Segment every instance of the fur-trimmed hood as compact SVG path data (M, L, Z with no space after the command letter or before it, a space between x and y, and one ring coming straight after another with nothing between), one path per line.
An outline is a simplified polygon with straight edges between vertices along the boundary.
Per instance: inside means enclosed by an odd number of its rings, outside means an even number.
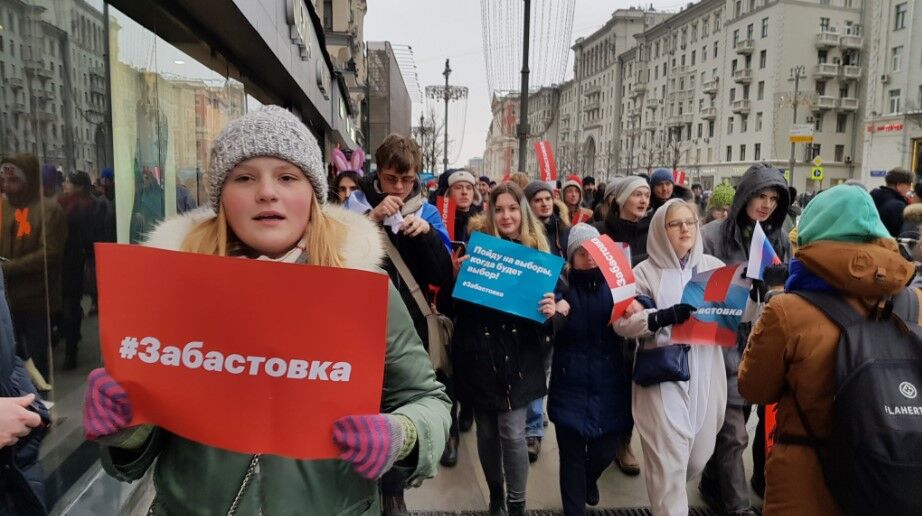
M904 221L908 221L914 224L918 225L922 225L922 203L915 203L907 205L904 209L903 212Z
M379 272L384 255L383 236L377 226L364 216L335 205L328 204L322 208L325 215L337 220L345 226L347 235L342 240L341 252L345 262L345 268ZM198 223L216 216L210 208L202 208L166 219L156 226L148 236L143 245L161 249L178 251L186 237Z

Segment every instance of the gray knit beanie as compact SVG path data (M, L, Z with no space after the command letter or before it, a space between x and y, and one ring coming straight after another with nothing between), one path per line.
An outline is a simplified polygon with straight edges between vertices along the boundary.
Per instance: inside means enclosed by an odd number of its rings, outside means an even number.
M570 229L567 246L567 257L569 261L573 255L586 241L600 236L599 231L594 227L585 223L580 223L575 225Z
M301 121L293 114L278 106L268 105L229 122L215 140L212 147L207 186L211 206L217 213L224 184L229 171L241 162L254 157L275 157L289 162L301 169L313 188L316 202L322 204L326 202L328 186L320 149L315 138Z
M624 204L637 189L644 187L650 189L649 184L643 177L637 176L630 176L632 177L627 177L617 183L613 192L616 201L619 207L624 205Z
M532 181L524 188L524 192L527 200L530 202L534 196L538 193L542 191L548 191L553 197L553 192L550 186L546 182L542 181Z

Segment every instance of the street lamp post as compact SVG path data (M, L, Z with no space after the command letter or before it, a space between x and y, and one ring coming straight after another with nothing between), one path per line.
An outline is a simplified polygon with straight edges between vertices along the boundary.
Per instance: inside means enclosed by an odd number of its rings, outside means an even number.
M460 86L449 86L449 77L452 71L449 65L449 59L446 59L444 74L445 78L445 86L427 86L425 89L426 97L434 99L440 99L444 101L444 137L443 174L448 168L448 109L450 101L465 100L468 95L468 88ZM437 137L434 133L433 138ZM433 130L436 127L434 123Z
M799 96L799 82L801 78L805 78L804 74L805 70L805 65L799 65L791 68L791 78L789 79L794 81L793 115L792 122L792 129L794 124L796 124ZM794 186L795 151L796 149L796 145L792 140L789 164L790 176L790 184Z
M518 151L518 171L525 172L526 166L528 126L528 111L529 69L528 65L529 59L530 25L530 12L531 0L524 0L524 23L523 46L523 61L521 73L520 110L520 118L517 132L519 148Z

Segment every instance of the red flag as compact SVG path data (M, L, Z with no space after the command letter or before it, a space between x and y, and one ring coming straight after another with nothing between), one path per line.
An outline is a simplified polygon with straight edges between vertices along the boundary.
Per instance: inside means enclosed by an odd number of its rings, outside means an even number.
M614 304L611 320L614 321L622 316L635 298L636 289L635 280L631 267L630 257L625 255L623 244L615 243L607 234L585 241L583 246L590 254L602 272L611 291Z
M687 172L681 169L677 169L673 171L673 183L681 186L684 186L687 180Z
M450 240L455 241L455 215L456 211L455 207L455 203L449 196L437 196L437 208L440 214L442 220L446 227Z
M557 179L557 168L551 144L548 140L539 140L534 146L539 167L541 180L547 183L554 189Z

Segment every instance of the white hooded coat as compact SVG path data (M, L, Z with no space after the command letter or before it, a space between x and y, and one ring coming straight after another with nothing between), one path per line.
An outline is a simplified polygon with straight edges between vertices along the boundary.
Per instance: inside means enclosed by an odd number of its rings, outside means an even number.
M688 355L690 380L686 382L666 382L646 387L633 384L632 411L643 449L645 466L642 470L654 515L688 515L686 483L699 475L713 452L717 433L723 424L727 394L727 386L722 353L719 347L692 345ZM647 243L648 258L633 269L638 294L652 298L660 310L681 302L684 287L694 274L724 266L721 261L704 253L699 230L687 262L683 268L667 237L666 216L670 206L684 201L672 199L655 213L651 222ZM641 348L648 349L672 344L670 326L651 332L648 325L648 317L658 309L648 309L614 322L614 330L624 338L642 338Z

